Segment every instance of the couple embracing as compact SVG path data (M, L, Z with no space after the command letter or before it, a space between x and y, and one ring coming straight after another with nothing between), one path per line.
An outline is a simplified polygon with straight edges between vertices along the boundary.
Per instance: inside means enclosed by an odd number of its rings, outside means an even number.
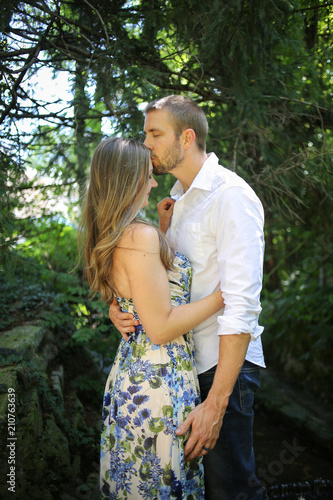
M219 165L214 153L206 155L207 120L201 108L188 97L171 95L153 102L145 110L144 145L128 139L116 138L105 139L97 148L91 161L90 179L83 215L86 237L87 277L93 293L100 293L103 301L110 305L110 317L123 336L107 382L104 397L101 448L101 499L260 500L264 497L256 475L253 448L253 394L259 386L259 369L265 366L261 342L262 327L258 325L264 246L262 205L250 186L233 172ZM148 205L150 190L158 184L153 176L171 173L177 180L169 197L158 204L159 229L138 218L139 209Z

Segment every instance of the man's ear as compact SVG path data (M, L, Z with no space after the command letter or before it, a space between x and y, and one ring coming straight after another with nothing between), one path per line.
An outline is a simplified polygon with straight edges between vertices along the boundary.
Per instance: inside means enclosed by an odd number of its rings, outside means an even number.
M182 134L181 139L183 148L187 150L188 149L191 147L194 142L196 138L196 135L193 129L187 128Z

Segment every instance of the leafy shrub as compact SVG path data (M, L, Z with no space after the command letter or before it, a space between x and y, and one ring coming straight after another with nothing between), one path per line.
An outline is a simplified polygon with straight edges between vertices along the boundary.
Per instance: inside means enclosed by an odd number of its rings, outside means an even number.
M15 250L19 264L16 268L15 273L9 278L4 269L0 269L0 331L7 329L31 320L41 319L54 331L58 331L63 342L67 342L73 347L77 344L91 350L98 359L101 371L112 364L120 336L115 331L108 316L108 308L97 299L89 300L89 288L82 278L81 269L77 267L78 257L76 231L73 227L54 221L50 223L39 223L39 230L43 229L39 235L38 240L26 238Z
M333 353L333 288L329 286L320 287L314 279L305 283L302 274L298 271L283 289L278 289L271 292L264 291L262 297L262 309L261 322L265 327L263 341L267 365L277 368L291 381L305 383L309 389L321 396L331 397L331 389L328 384L333 375L333 370L331 361Z

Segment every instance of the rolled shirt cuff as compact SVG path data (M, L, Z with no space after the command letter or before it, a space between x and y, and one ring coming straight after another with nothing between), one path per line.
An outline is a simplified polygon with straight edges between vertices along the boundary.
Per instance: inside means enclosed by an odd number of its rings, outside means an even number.
M246 334L250 334L252 340L256 341L263 331L264 327L260 326L257 324L252 326L245 322L239 319L231 318L227 318L222 316L217 318L218 328L217 335L231 335L244 333Z

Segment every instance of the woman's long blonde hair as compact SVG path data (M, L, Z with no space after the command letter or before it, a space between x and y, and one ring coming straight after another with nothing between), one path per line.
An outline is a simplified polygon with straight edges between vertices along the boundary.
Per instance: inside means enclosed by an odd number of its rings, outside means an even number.
M141 208L146 195L149 176L149 164L150 154L149 149L142 144L130 139L120 138L108 138L100 143L94 152L91 163L89 185L86 193L83 210L81 228L85 230L85 248L86 274L93 296L100 291L102 300L110 304L117 293L112 277L113 252L124 232L133 222L148 223L136 217ZM164 235L158 230L160 241L160 255L162 262L166 269L172 269L173 252Z

